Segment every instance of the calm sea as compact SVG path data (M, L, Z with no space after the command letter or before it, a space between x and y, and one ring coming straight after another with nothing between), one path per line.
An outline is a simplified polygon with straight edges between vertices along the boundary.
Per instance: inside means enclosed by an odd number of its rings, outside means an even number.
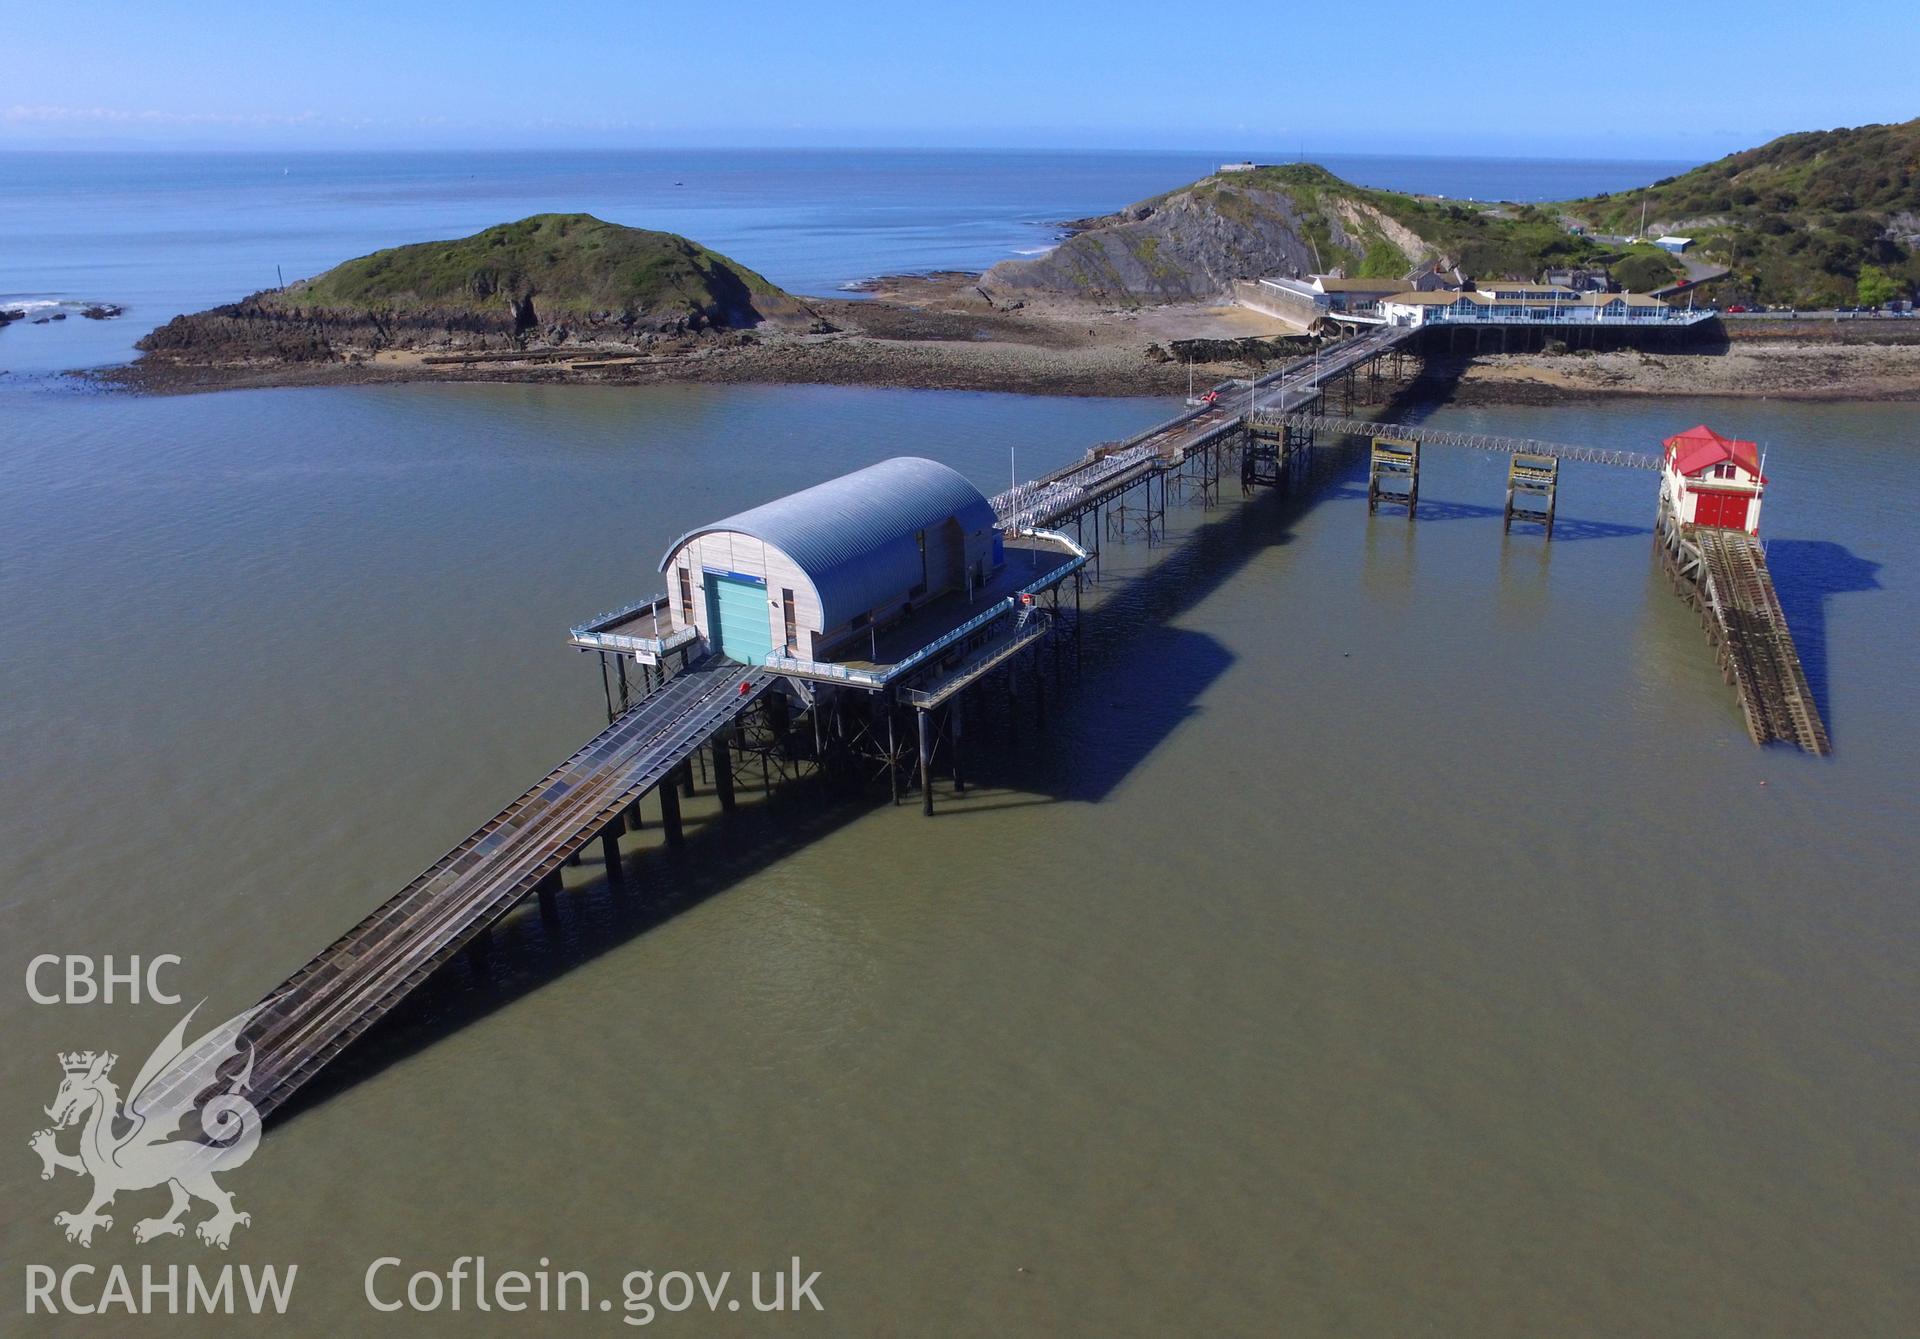
M242 159L46 160L6 178L0 288L136 302L134 318L1 331L0 565L0 986L0 1250L16 1308L26 1265L299 1264L286 1333L616 1333L619 1314L375 1316L361 1295L367 1265L582 1268L615 1299L625 1271L819 1269L822 1316L661 1315L675 1330L719 1334L1910 1335L1920 1302L1912 1251L1920 1193L1920 924L1912 667L1920 657L1920 491L1904 407L1689 401L1436 411L1446 425L1642 449L1701 419L1768 443L1772 564L1836 741L1829 760L1751 747L1698 627L1651 563L1652 476L1569 466L1555 541L1500 532L1501 458L1433 452L1417 521L1366 515L1359 461L1329 457L1309 499L1174 507L1168 546L1110 545L1080 664L1049 683L1047 724L983 703L975 730L979 787L939 812L777 794L723 822L700 800L685 854L639 851L624 903L575 870L558 925L513 921L484 980L456 968L321 1100L278 1127L226 1184L252 1218L228 1252L129 1236L165 1194L128 1191L91 1252L65 1243L51 1218L85 1199L77 1177L42 1182L26 1145L60 1079L56 1051L112 1047L133 1072L181 1011L160 1005L31 1006L19 982L33 953L180 954L177 985L213 1013L247 1005L573 748L604 719L596 666L562 643L570 620L655 588L660 551L689 524L903 450L944 458L986 487L1157 419L1166 403L839 388L408 386L146 398L78 391L19 370L18 349L118 347L151 316L240 294L298 238L291 274L405 235L432 236L538 208L580 207L686 230L813 292L874 269L977 264L1048 237L1044 225L1190 178L1205 161L870 155L871 173L841 161L837 207L776 190L757 246L745 165L707 226L622 205L606 159L511 173L496 159L333 162L324 187ZM769 174L825 196L818 155L775 155ZM5 1333L97 1333L100 1324L11 1313ZM252 1332L255 1327L160 1315L152 1333ZM703 154L648 190L695 191ZM303 192L297 209L238 208L272 189Z

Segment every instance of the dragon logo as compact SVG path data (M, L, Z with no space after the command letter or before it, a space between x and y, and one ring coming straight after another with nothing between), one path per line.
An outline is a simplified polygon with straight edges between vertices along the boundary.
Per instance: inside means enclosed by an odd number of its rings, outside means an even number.
M235 1211L232 1195L215 1183L214 1175L246 1164L259 1143L262 1118L243 1094L253 1071L253 1049L239 1040L255 1009L219 1025L189 1045L183 1039L198 1005L184 1016L142 1066L123 1108L118 1090L109 1077L117 1058L113 1053L86 1051L58 1055L65 1074L52 1105L44 1109L55 1125L34 1134L28 1144L41 1159L43 1181L61 1169L91 1177L94 1191L83 1210L54 1215L67 1240L90 1248L94 1233L111 1230L113 1218L103 1212L119 1193L168 1186L173 1200L166 1214L141 1220L132 1229L136 1243L185 1234L182 1218L196 1198L214 1207L213 1214L195 1226L195 1235L205 1244L227 1249L234 1228L251 1223L250 1214ZM83 1125L77 1155L61 1152L55 1132Z

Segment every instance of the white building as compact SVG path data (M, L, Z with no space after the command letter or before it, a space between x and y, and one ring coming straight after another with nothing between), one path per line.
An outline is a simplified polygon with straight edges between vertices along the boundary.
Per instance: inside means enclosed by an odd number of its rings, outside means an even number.
M1755 442L1725 438L1702 424L1666 439L1662 487L1663 499L1680 523L1757 533L1760 509L1766 481L1761 469Z
M1710 318L1711 313L1683 311L1643 294L1577 292L1540 284L1498 282L1481 291L1402 293L1381 299L1377 309L1387 324L1414 327L1447 324L1588 324L1615 325L1649 323L1689 324Z

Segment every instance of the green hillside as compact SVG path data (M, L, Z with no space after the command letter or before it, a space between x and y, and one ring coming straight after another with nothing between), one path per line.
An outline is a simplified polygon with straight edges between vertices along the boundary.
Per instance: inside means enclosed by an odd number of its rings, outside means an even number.
M267 299L276 306L356 312L409 312L507 308L523 324L560 314L644 317L702 316L735 326L800 309L798 303L762 276L683 237L609 223L587 214L544 214L489 228L467 238L394 247L346 262L314 278L295 283Z
M1570 202L1564 209L1605 233L1638 234L1644 203L1649 232L1668 231L1695 238L1692 254L1731 267L1737 283L1763 302L1807 305L1872 300L1861 290L1860 277L1884 274L1904 295L1920 284L1920 119L1904 123L1792 134L1639 189Z
M1561 227L1553 213L1526 206L1491 207L1357 186L1312 163L1264 167L1209 179L1196 188L1226 198L1244 189L1263 189L1286 195L1300 218L1301 232L1333 263L1346 262L1349 273L1364 277L1397 277L1425 260L1441 258L1477 277L1535 277L1548 266L1592 262L1602 254L1599 247ZM1374 210L1415 235L1423 245L1412 254L1366 216Z

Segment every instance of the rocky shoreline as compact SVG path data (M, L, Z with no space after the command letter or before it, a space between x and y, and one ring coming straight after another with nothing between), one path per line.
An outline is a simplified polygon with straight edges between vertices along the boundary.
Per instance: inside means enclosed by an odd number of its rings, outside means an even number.
M688 323L638 331L555 326L518 340L447 317L329 327L300 312L252 311L244 303L173 321L142 342L150 350L136 363L86 374L103 383L151 394L195 393L220 389L388 384L434 381L625 385L672 382L854 385L1081 396L1176 395L1198 386L1255 373L1312 348L1316 341L1274 319L1220 301L1110 307L994 288L982 274L947 273L874 279L856 299L809 299L810 324L789 322L742 330ZM1853 329L1755 329L1734 330L1726 344L1685 351L1482 355L1448 368L1444 379L1458 403L1534 403L1628 395L1870 400L1920 400L1920 331L1877 332L1886 343Z
M1623 395L1686 396L1817 401L1920 401L1920 342L1867 343L1816 338L1786 340L1731 340L1726 347L1690 352L1623 350L1605 353L1482 355L1462 369L1454 398L1464 403L1547 403L1574 398L1599 398Z

